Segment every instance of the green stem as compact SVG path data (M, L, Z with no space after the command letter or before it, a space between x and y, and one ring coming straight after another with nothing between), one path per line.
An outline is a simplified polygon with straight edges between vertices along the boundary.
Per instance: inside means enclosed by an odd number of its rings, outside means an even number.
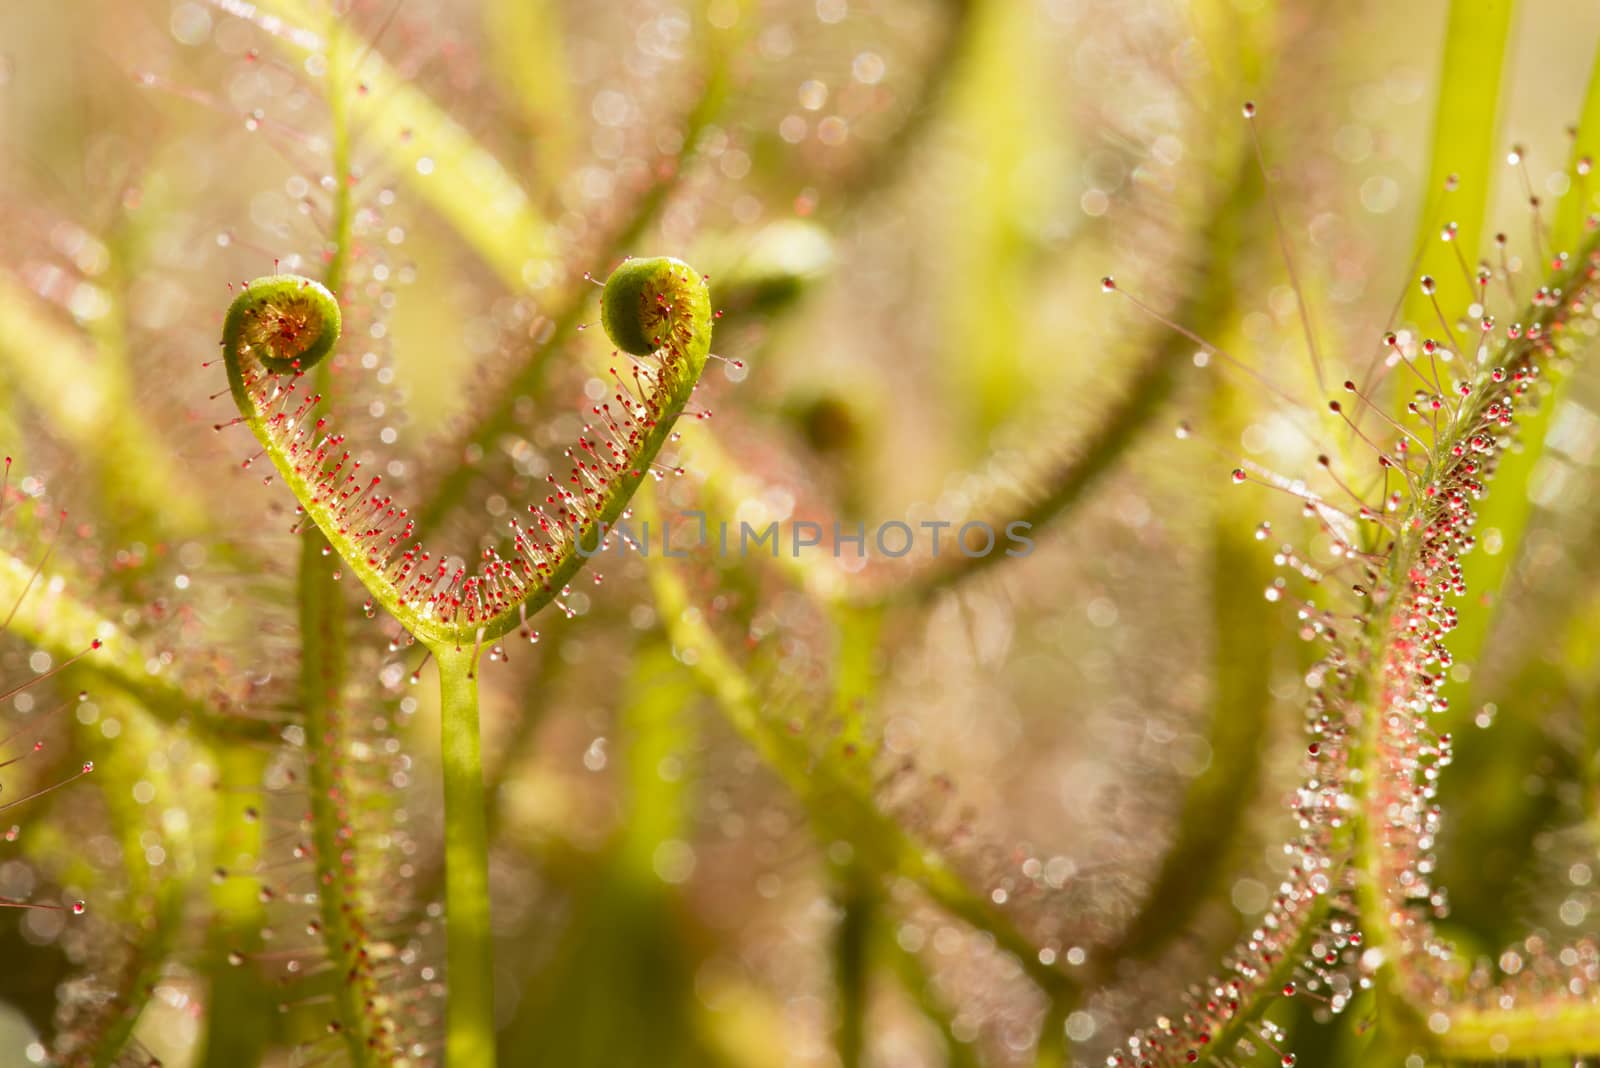
M872 966L869 950L880 911L871 871L856 858L836 864L834 898L841 913L833 943L834 968L838 1002L836 1049L841 1068L859 1068L866 1060L867 1017ZM883 612L870 608L839 607L832 613L837 629L832 702L838 732L833 744L840 758L862 775L870 766L871 741L867 736L866 721L877 690L876 664ZM853 750L859 758L848 759Z
M1433 1038L1432 1045L1439 1054L1452 1060L1503 1062L1507 1059L1564 1058L1595 1049L1600 1026L1600 1011L1591 1003L1563 1000L1558 995L1545 1004L1511 1009L1456 1008L1449 1013L1449 1026L1445 1033Z
M1597 1008L1556 1001L1551 1007L1504 1010L1457 1008L1450 1015L1449 1030L1439 1038L1430 1037L1421 1024L1437 1012L1436 983L1413 952L1413 940L1402 923L1410 904L1393 891L1396 868L1391 861L1390 812L1396 793L1412 789L1404 773L1390 772L1387 757L1385 676L1397 651L1396 625L1402 625L1407 577L1422 550L1423 539L1413 532L1425 530L1439 506L1426 498L1414 504L1397 528L1405 533L1393 547L1381 587L1398 600L1384 607L1369 637L1372 648L1380 651L1357 684L1349 705L1362 710L1362 719L1350 760L1355 817L1350 821L1347 842L1357 876L1357 899L1364 944L1382 960L1377 973L1380 1015L1388 1027L1413 1030L1417 1040L1458 1055L1498 1059L1503 1053L1536 1054L1574 1048L1564 1044L1572 1031L1559 1029L1562 1021L1593 1021ZM1451 449L1484 420L1484 409L1495 394L1479 389L1472 404L1459 413L1437 447L1440 458L1424 470L1418 485L1433 486L1440 478L1437 464L1450 463ZM1600 235L1591 235L1572 259L1569 267L1549 280L1549 288L1586 303L1590 257L1600 251ZM1561 309L1528 307L1525 315L1544 336L1564 325ZM1531 364L1535 349L1508 345L1493 356L1515 372ZM1530 1042L1531 1047L1492 1048L1499 1035ZM1507 478L1503 465L1495 477Z
M331 225L328 247L330 257L323 279L325 286L337 295L349 264L353 227L350 104L353 72L347 63L351 45L346 35L340 33L336 18L330 17L328 44L329 57L327 98L330 125L332 174L336 184L332 194Z
M1037 1043L1035 1058L1036 1068L1068 1068L1073 1063L1065 1029L1066 1018L1072 1009L1071 999L1064 997L1054 998L1046 1012Z
M870 884L870 875L852 862L841 869L836 898L842 914L834 936L833 949L835 977L839 1007L836 1040L836 1050L841 1068L858 1068L866 1062L867 1017L871 964L869 952L877 919L877 897Z
M534 748L547 704L543 697L557 685L563 665L563 648L574 631L569 628L558 628L541 642L539 669L519 685L523 696L508 734L498 739L485 765L486 829L491 841L496 837L507 814L503 786L524 772L525 762ZM444 877L443 858L432 858L430 866L422 868L413 885L419 888L411 896L411 916L420 918L423 910L440 898Z
M880 958L886 960L902 988L925 1018L936 1027L944 1041L945 1068L984 1068L971 1043L956 1035L951 1007L942 1001L931 988L926 967L921 957L901 945L887 925L878 925L877 938L881 947Z
M885 879L896 876L916 884L939 905L973 927L990 933L998 946L1015 957L1025 972L1051 997L1075 988L1074 979L1039 960L1038 949L988 895L974 890L934 844L924 840L880 807L860 771L837 754L821 760L809 741L798 737L770 714L752 682L691 603L685 583L665 558L651 553L644 558L661 620L677 651L693 655L692 667L728 722L783 781L823 834L849 842L863 865ZM661 522L653 486L647 484L635 499L637 517L658 529Z
M336 985L337 1015L352 1063L357 1068L373 1064L381 1034L369 1007L378 1003L370 963L361 958L367 943L358 902L358 875L345 842L350 819L345 734L341 713L345 652L345 631L339 589L332 576L333 562L324 556L327 540L313 527L302 536L299 585L301 636L301 697L307 738L308 782L319 911L324 943L341 979Z
M441 695L441 752L447 837L445 842L448 988L446 1034L448 1068L492 1068L495 1062L493 1001L492 946L489 905L486 802L480 749L476 649L440 648L433 651L439 663Z
M1254 1033L1256 1023L1274 1002L1274 994L1295 975L1297 969L1305 959L1315 939L1321 932L1328 913L1328 900L1326 896L1317 896L1297 917L1298 928L1294 940L1277 958L1270 971L1263 976L1257 988L1261 993L1251 997L1210 1036L1209 1048L1218 1052L1231 1051Z
M211 891L212 917L207 972L210 983L203 1050L198 1062L202 1068L241 1068L261 1062L272 1024L270 1017L260 1011L260 1005L269 996L254 965L231 965L229 953L255 954L261 949L265 912L252 879L235 877L219 880ZM261 861L262 831L259 818L252 819L247 810L259 803L269 754L265 749L247 745L217 747L218 779L215 860L230 873L253 871Z
M80 728L79 736L87 753L95 755L102 770L99 786L123 858L119 876L124 899L117 905L107 901L111 915L131 945L118 964L102 963L90 974L98 992L94 999L76 1008L88 1016L76 1029L76 1047L59 1061L75 1068L110 1068L131 1063L146 1064L146 1055L134 1032L165 970L179 931L191 856L186 830L175 826L156 831L148 809L134 800L133 789L136 780L150 781L159 793L170 796L175 779L151 766L163 738L154 721L129 702L107 695L103 710L125 726L114 743L96 731ZM156 867L146 863L145 851L150 834L158 832L169 858Z
M390 1021L380 1019L378 984L365 950L368 940L360 872L351 847L351 789L348 772L348 725L343 714L347 636L343 595L336 578L337 560L329 558L329 540L315 526L302 533L299 571L301 664L300 675L301 697L306 726L309 793L320 918L325 945L341 976L334 998L351 1062L356 1068L381 1062L395 1051ZM326 276L328 287L338 286L347 263L350 239L349 142L345 88L336 71L330 78L329 98L335 189L333 206L331 258ZM331 384L331 361L324 360L314 370L318 390L326 392Z

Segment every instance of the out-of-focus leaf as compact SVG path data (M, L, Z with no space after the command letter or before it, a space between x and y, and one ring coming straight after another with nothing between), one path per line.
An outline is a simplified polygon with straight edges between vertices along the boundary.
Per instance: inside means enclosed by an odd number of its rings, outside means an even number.
M1529 492L1530 480L1545 450L1545 442L1554 414L1565 398L1564 383L1559 377L1535 409L1521 418L1518 433L1521 447L1507 451L1498 459L1497 488L1479 505L1477 525L1479 549L1463 561L1464 577L1471 596L1489 602L1482 610L1461 613L1461 623L1451 635L1451 647L1459 664L1475 665L1480 659L1499 613L1495 598L1511 578L1535 506ZM1581 153L1588 146L1600 145L1600 50L1597 50L1576 142ZM1455 720L1468 715L1475 696L1469 682L1455 677L1444 691ZM1554 235L1557 247L1577 242L1581 229L1571 218L1559 223Z
M1450 248L1440 240L1440 226L1450 220L1459 226L1455 239L1469 264L1473 264L1482 239L1486 212L1493 185L1494 162L1499 156L1497 117L1515 0L1452 0L1445 32L1444 59L1437 90L1428 180L1425 189L1418 246L1423 249L1419 270L1436 279L1438 304L1451 316L1471 303L1473 292ZM1425 336L1437 336L1441 329L1432 303L1411 278L1402 317L1420 328ZM1459 185L1443 202L1442 217L1433 210L1452 175Z
M359 87L349 111L353 126L383 153L397 174L435 211L514 289L529 283L531 270L554 250L547 222L517 179L449 113L390 66L381 53L311 0L262 0L256 5L217 0L218 7L256 20L287 51L299 57L318 53L348 68L329 73L336 81Z
M39 301L18 284L0 273L0 380L13 388L44 416L51 432L76 451L92 490L100 494L108 521L115 527L169 537L191 536L203 530L207 523L205 508L172 459L173 453L143 416L135 397L130 370L120 359L99 359L87 339L53 320Z
M699 692L689 671L675 661L664 642L646 642L635 654L624 697L620 728L627 743L620 757L629 786L625 817L609 856L578 890L560 948L536 981L514 1023L501 1038L503 1064L589 1068L647 1064L671 1068L694 1068L705 1063L694 1019L695 962L682 937L684 925L669 878L677 882L687 849L689 774L663 775L667 761L683 761L693 737L691 705ZM626 1026L619 1026L617 1012L626 1012Z

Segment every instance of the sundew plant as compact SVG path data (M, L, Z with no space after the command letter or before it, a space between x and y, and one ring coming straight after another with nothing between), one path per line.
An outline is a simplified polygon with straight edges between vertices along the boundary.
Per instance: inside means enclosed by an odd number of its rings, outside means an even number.
M1581 1065L1600 1062L1600 8L1507 0L1366 4L1241 0L14 0L0 9L0 1039L0 1067L911 1068Z

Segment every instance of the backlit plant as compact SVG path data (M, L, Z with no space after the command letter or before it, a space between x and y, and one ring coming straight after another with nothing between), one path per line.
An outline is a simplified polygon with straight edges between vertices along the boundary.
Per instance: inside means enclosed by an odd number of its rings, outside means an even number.
M1600 963L1592 831L1600 806L1592 554L1600 249L1591 157L1600 147L1600 74L1516 117L1535 150L1501 143L1511 3L1450 4L1437 85L1423 94L1411 12L1357 13L1310 3L697 2L380 4L315 0L74 2L0 16L6 44L92 24L93 71L7 49L0 81L37 118L3 136L23 165L0 172L0 431L22 463L0 492L0 999L1 1064L132 1065L1139 1065L1572 1063L1600 1053ZM1436 98L1426 178L1406 116ZM1414 210L1416 240L1370 221ZM1581 13L1561 36L1600 33ZM1559 150L1537 140L1572 119Z

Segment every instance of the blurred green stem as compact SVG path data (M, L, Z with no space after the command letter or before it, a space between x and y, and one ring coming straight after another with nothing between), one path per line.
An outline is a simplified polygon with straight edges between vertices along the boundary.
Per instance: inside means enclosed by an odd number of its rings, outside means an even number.
M864 1062L870 969L869 950L876 914L876 900L865 874L852 864L842 866L835 895L840 915L833 942L834 975L839 1009L836 1036L836 1050L841 1068L859 1068Z
M1035 1068L1071 1068L1073 1063L1070 1048L1065 1029L1066 1018L1071 1010L1071 998L1057 997L1052 1000L1045 1014L1036 1047Z
M541 394L552 357L572 341L592 313L593 284L587 275L573 282L557 306L550 329L540 334L505 385L496 389L489 406L470 422L465 438L440 446L440 453L452 460L443 477L416 511L416 534L420 539L439 527L461 503L477 479L488 471L478 458L487 458L502 438L517 431L519 401ZM655 221L729 97L730 67L735 49L753 20L742 9L749 6L749 0L739 0L741 15L731 30L704 25L706 77L701 93L683 121L683 147L670 169L630 205L622 222L593 253L595 262L607 269L631 247Z
M729 723L781 779L819 827L850 844L859 860L879 878L898 876L914 882L938 904L972 926L989 933L999 947L1012 954L1023 969L1048 995L1059 996L1077 985L1068 975L1040 962L1038 950L987 894L974 890L944 855L881 808L851 758L838 753L819 754L772 715L760 700L752 682L712 631L701 611L691 604L686 586L669 561L652 552L644 558L662 623L679 655L691 665ZM636 516L657 528L661 521L653 484L646 480L634 498Z
M529 269L549 254L553 243L548 221L513 175L448 112L392 65L362 37L352 23L329 14L317 0L260 0L251 17L264 24L272 16L297 27L320 29L314 42L298 34L272 33L272 43L296 59L319 50L328 58L330 97L340 92L339 85L362 85L360 94L345 94L348 119L368 133L368 144L381 153L399 180L449 224L512 289L527 285ZM431 168L417 166L426 159L451 176L449 181L430 180Z
M902 945L889 925L879 925L878 937L887 959L902 987L929 1021L937 1027L945 1042L946 1068L982 1068L982 1063L971 1043L960 1038L954 1033L951 1010L936 997L930 986L927 970L918 954L908 950Z
M174 452L147 418L138 396L138 381L117 320L122 308L117 302L94 333L92 346L80 334L61 325L29 289L0 272L0 377L8 403L14 394L43 414L50 435L71 447L89 482L105 505L100 518L117 534L156 541L192 537L207 530L211 514L174 457Z
M489 898L486 802L480 749L477 668L478 650L434 649L439 668L441 695L441 755L443 774L446 836L447 994L446 1043L448 1068L492 1068L495 1062L492 945Z
M105 904L133 945L119 966L101 972L99 979L110 987L95 1010L100 1020L83 1031L88 1040L67 1062L77 1068L114 1068L136 1058L139 1048L134 1032L160 981L181 929L187 878L192 872L192 854L186 826L152 824L151 811L134 799L136 782L149 782L169 797L176 789L170 765L151 768L165 738L156 722L128 700L107 695L103 710L124 727L114 740L82 724L78 735L85 751L98 755L98 785L121 849L121 902ZM151 835L158 833L167 858L157 866L146 860Z
M1254 537L1254 524L1232 503L1217 504L1211 531L1211 587L1214 681L1207 765L1189 782L1173 838L1143 904L1116 941L1096 961L1097 973L1108 977L1122 959L1150 959L1165 950L1203 906L1221 896L1227 864L1254 810L1272 701L1269 687L1277 614L1261 595L1274 576L1269 557ZM1186 303L1180 322L1199 336L1221 338L1235 322L1238 265L1245 240L1260 223L1260 178L1243 153L1207 232L1206 247L1215 259L1204 280ZM1210 421L1219 439L1227 440L1241 433L1248 421L1242 391L1221 379L1210 380ZM1187 339L1176 334L1153 349L1152 359L1170 370L1182 357Z
M337 577L338 560L321 530L309 523L302 532L298 575L301 649L300 678L302 709L305 720L312 833L320 891L317 895L324 943L341 976L334 993L342 1031L352 1064L360 1068L380 1060L384 1036L371 1008L373 987L369 961L365 959L362 912L357 900L359 875L348 860L345 840L350 814L346 768L346 726L343 707L347 641L344 599ZM328 93L335 188L326 283L331 290L339 285L348 262L351 226L349 187L349 134L344 81L334 63ZM313 373L317 391L326 395L331 385L332 360L323 360ZM330 52L335 61L343 58L342 44Z
M835 1045L842 1068L858 1068L864 1061L871 964L869 949L879 910L870 872L857 860L852 849L850 857L834 865L834 896L840 915L833 942L834 971L839 1009ZM871 767L871 742L867 730L868 711L877 690L877 660L882 613L879 609L836 606L832 613L836 631L832 702L837 732L835 742L843 763L864 777Z
M359 1068L378 1064L372 1017L365 1002L369 979L355 900L355 875L346 861L345 831L349 820L342 707L346 640L340 589L333 577L334 560L328 556L326 538L312 526L301 535L299 586L301 656L300 697L305 724L309 803L323 941L340 978L335 991L338 1018L352 1065Z
M211 890L212 924L206 972L210 983L203 1050L197 1063L203 1068L248 1068L261 1062L268 1039L271 1017L259 1010L267 993L249 956L260 950L265 913L253 880L244 876L259 864L262 839L260 812L252 819L248 811L259 803L268 757L267 750L249 745L217 746L218 778L215 858L228 877L220 878ZM246 962L235 967L228 958L236 952L246 956Z
M328 290L338 296L349 264L353 227L352 194L353 173L351 161L350 96L355 87L351 84L353 72L347 61L347 53L351 47L347 36L338 32L336 21L329 28L329 57L327 99L330 119L332 176L335 183L331 205L331 231L328 244L329 259L323 280ZM320 376L329 373L326 360L319 368Z

